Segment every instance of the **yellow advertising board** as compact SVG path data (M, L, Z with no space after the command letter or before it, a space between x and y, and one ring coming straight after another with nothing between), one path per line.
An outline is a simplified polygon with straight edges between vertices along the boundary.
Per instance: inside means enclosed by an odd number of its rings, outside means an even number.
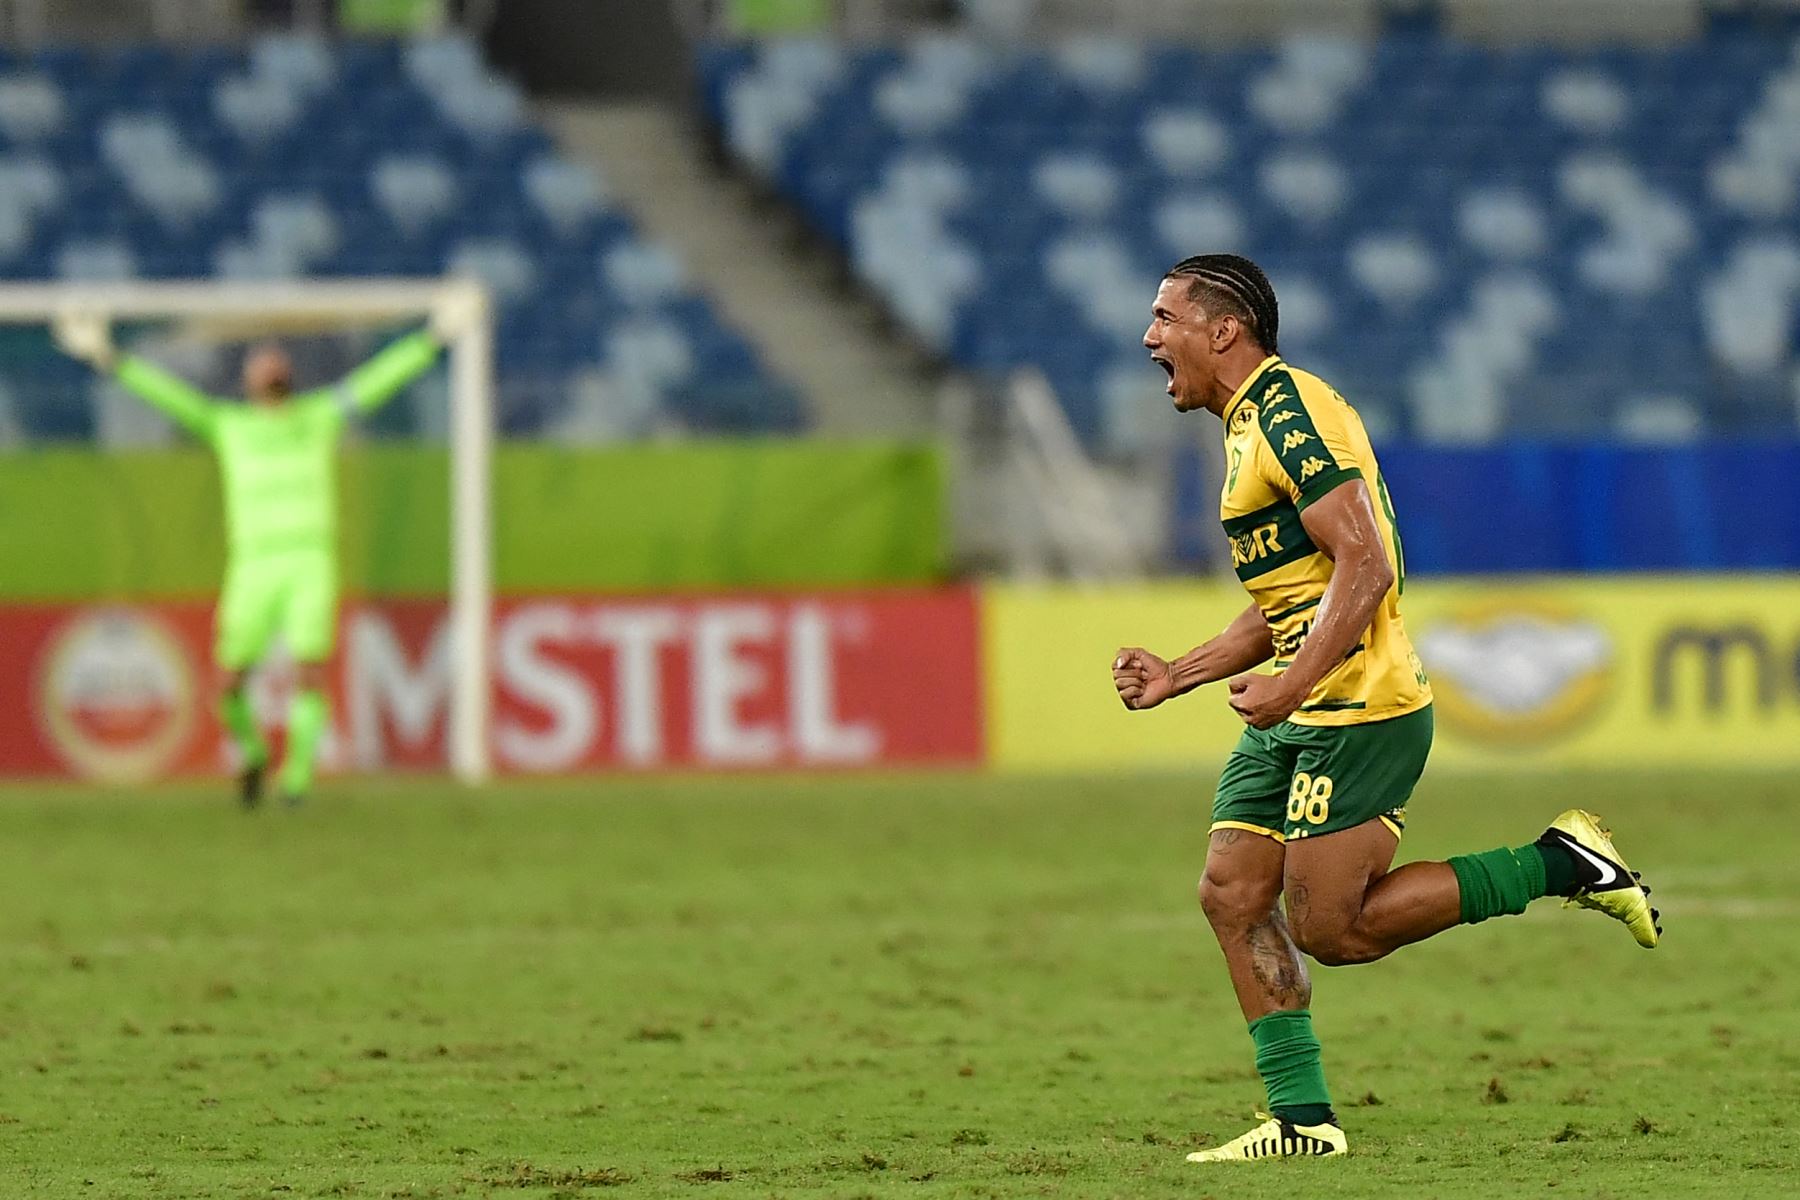
M1613 767L1715 765L1800 768L1800 577L1664 576L1409 580L1402 613L1436 692L1436 765ZM998 769L1057 770L1211 767L1221 762L1241 729L1221 686L1200 690L1149 712L1128 713L1112 693L1109 666L1118 647L1135 644L1172 658L1220 631L1248 602L1230 581L1093 588L997 586L984 589L984 645L990 761Z

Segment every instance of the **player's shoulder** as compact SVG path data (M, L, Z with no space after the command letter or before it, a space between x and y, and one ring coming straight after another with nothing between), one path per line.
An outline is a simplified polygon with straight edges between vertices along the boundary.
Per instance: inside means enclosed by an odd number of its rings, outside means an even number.
M1275 435L1286 425L1332 423L1341 418L1348 405L1336 389L1321 377L1311 372L1281 361L1268 367L1256 384L1254 397L1258 423L1266 435Z

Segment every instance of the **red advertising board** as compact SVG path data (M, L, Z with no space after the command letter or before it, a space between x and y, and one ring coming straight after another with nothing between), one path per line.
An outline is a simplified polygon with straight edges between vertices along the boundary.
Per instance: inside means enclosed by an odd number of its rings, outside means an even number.
M621 769L794 769L977 763L983 750L976 602L971 590L616 598L549 597L506 600L494 619L492 751L497 771L510 775ZM214 714L210 608L190 605L0 607L0 701L15 718L0 727L0 776L67 776L124 781L225 769L230 759ZM341 618L327 765L346 770L437 769L444 765L452 663L445 610L436 602L347 603ZM279 726L288 673L279 660L257 678L257 707L271 726Z

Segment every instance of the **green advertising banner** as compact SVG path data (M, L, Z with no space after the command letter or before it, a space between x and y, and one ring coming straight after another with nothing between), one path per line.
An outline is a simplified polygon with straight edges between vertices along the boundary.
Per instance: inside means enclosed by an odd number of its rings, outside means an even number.
M934 581L945 573L941 459L931 447L885 443L752 441L587 449L514 444L496 450L493 481L496 586L502 594L898 584ZM0 600L173 599L208 596L218 587L224 561L217 469L206 450L186 449L105 454L91 450L46 450L0 455ZM448 579L448 461L443 449L369 444L345 450L340 467L340 551L346 592L402 597L443 595Z

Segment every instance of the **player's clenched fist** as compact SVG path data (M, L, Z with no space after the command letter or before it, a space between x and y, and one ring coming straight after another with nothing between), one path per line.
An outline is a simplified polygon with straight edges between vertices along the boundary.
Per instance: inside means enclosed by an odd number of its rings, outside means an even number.
M1170 663L1151 652L1138 647L1129 647L1118 650L1113 663L1113 681L1122 701L1128 709L1139 710L1154 707L1175 694L1174 676Z

